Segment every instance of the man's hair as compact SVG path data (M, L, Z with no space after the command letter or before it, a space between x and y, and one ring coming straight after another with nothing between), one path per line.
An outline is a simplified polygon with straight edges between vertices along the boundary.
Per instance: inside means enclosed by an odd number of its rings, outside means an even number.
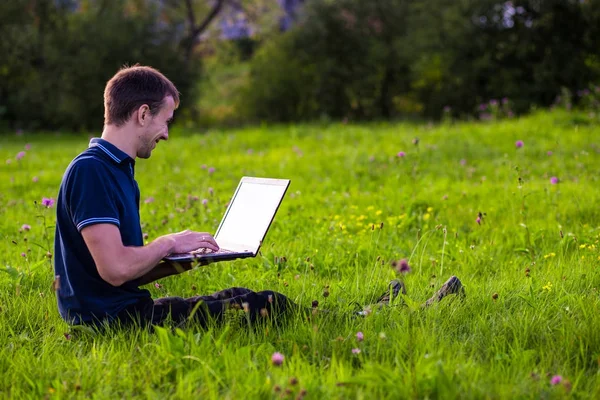
M175 102L175 106L179 107L179 93L174 84L160 72L152 67L136 65L129 67L122 67L107 83L104 93L104 123L119 126L123 125L138 108L145 104L149 106L151 115L156 115L160 110L165 97L172 96Z

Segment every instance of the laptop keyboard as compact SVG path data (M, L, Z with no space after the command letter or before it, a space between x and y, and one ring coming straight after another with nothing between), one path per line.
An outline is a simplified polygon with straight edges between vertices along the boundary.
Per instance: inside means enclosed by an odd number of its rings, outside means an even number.
M199 249L191 252L191 254L195 254L193 255L200 254L227 254L236 253L233 251L229 250L222 248L221 248L217 251L213 251L212 249L204 248L203 249Z

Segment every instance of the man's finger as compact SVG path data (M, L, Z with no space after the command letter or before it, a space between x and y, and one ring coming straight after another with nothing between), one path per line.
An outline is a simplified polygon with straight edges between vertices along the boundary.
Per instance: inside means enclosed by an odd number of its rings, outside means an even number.
M218 251L219 250L219 246L215 243L217 242L213 243L208 241L204 241L202 246L200 247L204 248L208 248L214 251Z

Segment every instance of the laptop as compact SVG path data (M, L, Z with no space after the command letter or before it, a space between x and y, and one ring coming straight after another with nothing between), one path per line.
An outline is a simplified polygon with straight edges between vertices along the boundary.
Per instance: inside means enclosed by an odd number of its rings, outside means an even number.
M214 237L220 249L215 252L209 249L201 249L187 253L173 253L163 259L179 262L198 262L203 265L218 261L223 261L253 257L257 255L264 239L290 183L290 180L252 177L242 177L222 219Z

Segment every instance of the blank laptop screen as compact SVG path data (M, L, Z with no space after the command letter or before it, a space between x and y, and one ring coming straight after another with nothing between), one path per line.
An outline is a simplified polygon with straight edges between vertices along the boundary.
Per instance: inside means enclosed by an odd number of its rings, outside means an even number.
M230 205L229 210L222 223L216 237L217 243L231 243L245 245L248 250L255 251L259 248L260 242L263 238L286 190L286 185L276 185L248 182L242 182L237 192Z

